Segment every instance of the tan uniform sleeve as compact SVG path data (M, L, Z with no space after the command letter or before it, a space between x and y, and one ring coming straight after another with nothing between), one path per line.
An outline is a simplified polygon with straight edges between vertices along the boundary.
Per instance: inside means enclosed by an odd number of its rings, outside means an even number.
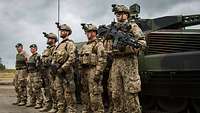
M48 50L50 51L49 54L48 58L49 62L52 62L53 56L53 52L55 49L55 47L52 47Z
M26 64L28 61L30 56L29 55L26 51L24 51L21 53L25 56L26 60Z
M146 46L146 42L144 33L142 31L136 23L132 23L131 25L132 27L131 32L134 34L135 38L138 40L138 44L139 42L142 46L142 48L143 50Z
M80 70L80 72L82 68L83 70L83 68L80 62L80 56L82 53L83 49L85 45L85 43L78 51L78 61L79 59L78 67Z
M69 56L67 60L61 67L63 70L68 71L69 68L70 70L70 67L74 64L75 60L75 56L76 58L75 53L76 47L74 43L73 42L69 42L66 49L67 49L68 54Z
M102 72L103 72L104 69L106 65L106 54L105 49L102 42L98 42L96 46L97 46L97 55L98 59L96 67L96 73L98 73L98 74Z

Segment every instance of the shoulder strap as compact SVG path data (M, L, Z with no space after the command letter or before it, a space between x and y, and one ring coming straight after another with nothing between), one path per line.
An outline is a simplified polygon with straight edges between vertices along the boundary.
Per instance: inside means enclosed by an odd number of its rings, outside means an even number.
M55 47L56 50L60 45L61 43L65 43L66 45L65 47L67 51L67 41L68 42L73 42L73 41L69 39L65 39L67 40L64 40Z
M99 39L97 39L96 38L95 43L92 49L92 53L98 54L97 53L97 45L99 41Z
M66 42L65 49L67 52L67 47L69 42L75 43L74 42L74 41L69 39L64 42L65 44Z

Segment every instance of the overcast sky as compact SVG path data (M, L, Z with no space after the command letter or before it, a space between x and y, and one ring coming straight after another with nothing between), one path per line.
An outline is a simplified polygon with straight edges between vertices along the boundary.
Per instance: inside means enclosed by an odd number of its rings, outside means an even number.
M29 52L29 45L33 43L37 44L39 48L39 54L45 49L46 45L46 40L41 33L44 31L48 33L51 32L57 33L57 29L54 23L57 21L57 0L0 0L0 33L1 37L0 44L0 57L2 58L3 64L5 64L7 68L14 68L15 58L16 53L15 46L17 42L23 43L26 51ZM71 38L76 42L85 41L86 39L80 25L83 22L97 24L109 24L113 20L114 16L112 12L111 4L123 4L129 6L137 2L141 7L141 11L140 16L143 18L152 18L169 15L197 14L200 13L200 0L61 0L61 5L60 12L61 10L60 22L65 23L72 27L73 32Z

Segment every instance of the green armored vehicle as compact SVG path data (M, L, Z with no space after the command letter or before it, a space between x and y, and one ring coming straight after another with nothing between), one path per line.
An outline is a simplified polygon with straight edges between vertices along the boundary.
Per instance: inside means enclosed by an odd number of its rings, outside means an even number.
M136 3L129 8L132 14L130 19L134 19L141 28L145 33L148 46L144 53L140 57L140 73L142 80L142 89L140 101L142 106L143 113L200 113L200 29L188 29L184 28L187 27L200 24L200 15L174 16L168 16L152 19L139 19L138 15L140 7Z

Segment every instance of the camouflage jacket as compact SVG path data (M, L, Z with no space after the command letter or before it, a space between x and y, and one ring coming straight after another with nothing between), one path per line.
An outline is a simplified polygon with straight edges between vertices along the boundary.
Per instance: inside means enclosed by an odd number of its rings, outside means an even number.
M64 39L55 49L53 52L52 64L59 64L59 68L61 68L66 72L70 71L70 69L72 69L74 64L76 55L75 56L76 47L73 41L68 39Z
M43 51L42 56L42 66L47 67L49 67L51 65L52 59L52 55L55 48L55 45L51 46L47 46L47 48Z
M81 68L84 68L84 66L96 66L96 71L102 72L104 70L106 62L106 57L105 50L103 46L103 42L98 39L95 39L97 40L87 42L87 43L83 45L79 51L79 59L81 66Z

